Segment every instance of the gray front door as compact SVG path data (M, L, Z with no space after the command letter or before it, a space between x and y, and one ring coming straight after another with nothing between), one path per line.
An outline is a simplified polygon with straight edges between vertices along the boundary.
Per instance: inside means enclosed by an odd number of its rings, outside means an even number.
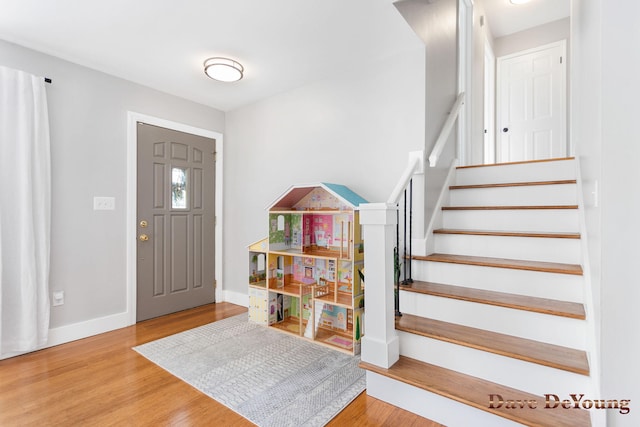
M144 320L209 303L215 300L214 278L215 184L215 140L142 123L137 124L137 321Z

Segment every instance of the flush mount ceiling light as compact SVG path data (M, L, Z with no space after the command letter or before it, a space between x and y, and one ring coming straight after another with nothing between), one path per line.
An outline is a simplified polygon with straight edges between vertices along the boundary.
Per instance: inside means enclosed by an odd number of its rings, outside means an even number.
M233 82L242 79L244 68L240 63L231 59L220 57L213 57L204 61L204 71L207 76L215 80L226 82Z
M511 3L516 5L528 3L531 0L510 0Z

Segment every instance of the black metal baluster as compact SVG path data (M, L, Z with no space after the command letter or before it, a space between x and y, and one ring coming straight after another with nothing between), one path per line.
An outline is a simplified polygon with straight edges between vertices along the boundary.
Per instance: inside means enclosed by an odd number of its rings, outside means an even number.
M402 284L405 285L407 284L407 190L405 187L404 194L404 199L403 222L403 228L404 232L403 239L403 252L402 256L403 260L402 262L403 268L402 270L403 276Z
M409 241L409 245L408 268L408 278L405 277L405 283L409 284L413 283L412 274L412 208L413 190L412 186L413 180L412 178L409 183Z
M394 292L394 300L395 316L402 316L399 307L400 268L399 255L399 206L397 203L396 217L397 215L396 232L396 246L394 249L394 257L393 261L394 267L394 283L395 287Z

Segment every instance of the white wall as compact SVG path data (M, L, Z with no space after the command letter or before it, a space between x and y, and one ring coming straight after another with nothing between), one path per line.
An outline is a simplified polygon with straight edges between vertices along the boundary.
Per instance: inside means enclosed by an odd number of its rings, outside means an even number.
M425 112L426 116L425 127L425 145L427 157L431 151L458 95L458 80L457 27L458 23L457 10L457 0L442 0L429 4L434 10L429 15L429 19L424 21L423 38L426 48L426 65ZM437 167L425 167L425 229L434 214L436 203L449 170L451 163L456 157L456 148L457 132L455 126L446 146L439 158Z
M634 97L640 90L637 77L640 73L640 55L634 44L640 37L640 30L635 19L640 12L640 3L621 0L572 0L572 25L574 80L572 84L572 101L573 139L576 155L580 157L587 210L589 249L596 301L599 308L602 371L601 375L602 399L631 399L631 413L623 415L614 410L607 411L608 425L612 427L640 425L640 387L640 372L637 368L637 362L640 358L640 335L637 328L640 323L640 288L635 266L640 258L640 230L637 226L637 219L640 208L640 193L634 189L640 179L640 171L637 166L640 155L640 132L637 125L640 109ZM597 183L599 203L593 195Z
M424 142L424 49L414 48L367 69L356 71L297 89L227 113L225 141L225 268L224 287L230 291L247 295L248 244L268 236L266 207L292 184L323 182L344 184L369 201L379 202L387 199L407 163L409 151L422 149Z
M580 162L586 226L587 230L588 258L587 283L591 283L593 311L587 313L588 318L594 320L595 337L594 350L595 354L590 354L591 364L590 369L600 390L600 398L608 398L602 392L602 382L601 321L602 315L600 291L602 286L601 275L601 210L593 194L596 184L601 181L601 150L602 146L601 129L601 42L600 3L583 0L573 0L571 12L571 40L570 61L573 71L569 80L570 94L570 145ZM599 365L594 365L593 360L599 361Z
M602 382L604 395L632 400L633 409L627 417L613 412L609 413L610 426L640 426L640 370L637 365L640 360L640 309L640 280L637 273L637 264L640 259L640 229L638 222L640 207L640 192L636 189L640 179L640 130L638 123L640 112L637 96L640 92L640 52L637 46L640 39L640 29L637 18L640 14L640 3L623 0L602 0L602 124L601 167L602 179L600 189L602 232L602 353L603 363Z
M407 22L424 43L425 49L424 100L425 98L424 145L419 149L424 149L427 158L433 148L445 121L458 94L457 59L457 0L442 0L435 2L427 2L420 0L404 0L393 3ZM436 203L451 163L456 155L456 133L455 126L435 168L425 167L424 197L425 203L424 224L419 225L420 229L425 228L431 219Z
M65 305L51 308L51 328L75 324L124 312L126 307L125 263L126 259L125 230L127 110L133 111L220 132L224 131L224 113L214 109L169 95L0 40L0 57L3 65L52 78L53 84L47 86L51 136L52 174L52 224L50 289L65 291ZM93 196L115 196L115 211L93 211Z
M562 40L570 41L570 18L565 18L502 37L495 38L494 43L494 52L496 57L506 55Z

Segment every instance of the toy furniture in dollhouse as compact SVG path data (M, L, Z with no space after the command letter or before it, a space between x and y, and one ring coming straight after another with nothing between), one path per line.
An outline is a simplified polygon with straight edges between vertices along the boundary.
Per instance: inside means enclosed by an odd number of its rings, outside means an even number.
M363 315L364 309L362 271L364 260L362 236L360 231L358 205L366 201L343 185L321 183L316 185L292 186L268 207L268 237L249 246L250 268L250 320L354 354L360 352L360 339L363 334ZM264 264L260 264L260 255L264 255ZM264 280L253 280L254 275L260 278Z

